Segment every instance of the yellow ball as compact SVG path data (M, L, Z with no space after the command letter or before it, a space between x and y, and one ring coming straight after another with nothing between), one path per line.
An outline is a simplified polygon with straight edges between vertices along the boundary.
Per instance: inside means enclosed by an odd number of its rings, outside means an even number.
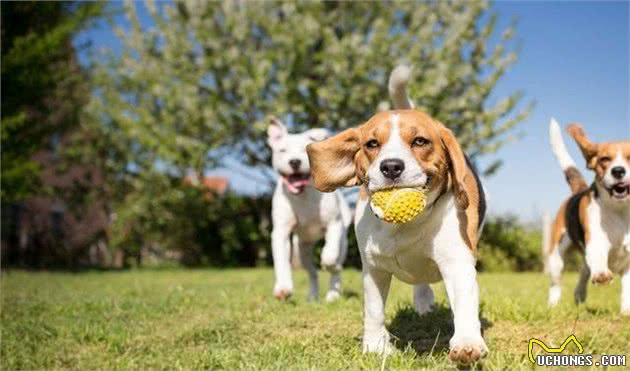
M390 223L406 223L412 220L422 212L426 204L426 195L423 190L411 188L401 188L399 189L390 189L376 192L372 195L370 204L373 211L378 218Z

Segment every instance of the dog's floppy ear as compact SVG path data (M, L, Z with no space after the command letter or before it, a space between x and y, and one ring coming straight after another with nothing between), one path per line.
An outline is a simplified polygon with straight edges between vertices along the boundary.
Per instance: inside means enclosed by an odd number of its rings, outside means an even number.
M360 148L359 137L359 133L357 129L352 128L344 131L330 138L317 142L312 143L307 146L307 151L311 168L311 172L315 187L322 192L331 192L340 187L358 185L360 182L356 173L356 167L354 161L356 155Z
M267 129L268 143L271 148L275 147L279 142L288 132L285 125L279 119L274 116L269 116L269 125Z
M451 130L445 127L440 129L440 135L442 143L448 157L449 171L452 181L453 190L455 197L457 207L461 210L465 210L469 204L469 200L465 185L465 179L468 173L466 158L460 146Z
M327 129L321 128L316 128L308 130L304 133L307 137L313 141L317 141L315 142L321 141L329 137L330 137L330 133Z
M567 131L574 139L578 145L586 161L588 169L594 169L596 165L597 161L597 154L598 148L597 144L593 143L587 138L581 125L577 124L572 124L567 127Z

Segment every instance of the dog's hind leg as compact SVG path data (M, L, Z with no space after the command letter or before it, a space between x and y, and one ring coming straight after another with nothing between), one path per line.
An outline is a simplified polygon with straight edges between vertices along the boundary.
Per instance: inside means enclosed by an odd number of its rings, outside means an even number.
M586 300L588 283L590 276L590 270L587 264L585 262L581 270L580 275L577 286L574 291L574 298L576 304L581 304Z
M276 280L273 292L275 297L279 299L287 299L293 294L293 285L291 268L290 263L290 254L291 246L290 242L291 230L285 227L280 223L275 223L272 233L272 250L275 279Z
M309 277L309 293L307 297L309 301L315 301L319 300L319 291L318 274L317 269L313 261L313 244L309 242L301 241L297 235L294 236L294 242L298 248L300 256L300 260L302 267L306 270Z
M413 290L413 297L414 307L417 313L421 316L429 312L433 309L434 305L434 295L432 290L429 284L420 284L418 285L414 285Z
M321 256L321 264L323 268L330 272L331 276L330 278L329 289L326 295L326 301L330 302L339 299L341 295L341 270L347 254L347 241L346 234L347 230L342 220L341 219L333 221L329 224L326 231L325 242Z
M559 239L559 241L553 244L552 250L547 257L546 265L551 281L551 285L549 290L548 303L549 306L553 306L557 305L561 297L562 289L561 285L562 271L564 267L563 255L570 245L569 237L565 234Z

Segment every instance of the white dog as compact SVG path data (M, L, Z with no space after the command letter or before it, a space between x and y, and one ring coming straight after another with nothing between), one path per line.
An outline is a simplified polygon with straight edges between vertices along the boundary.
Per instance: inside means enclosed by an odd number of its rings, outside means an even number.
M413 285L413 303L418 314L423 315L432 309L434 302L433 293L429 284L443 279L454 316L454 334L450 341L450 359L461 364L469 364L478 360L488 351L482 336L478 310L479 296L475 267L476 245L485 213L485 199L481 184L451 131L442 124L424 113L412 109L404 89L410 72L405 68L397 68L392 74L390 81L390 92L395 108L406 108L401 110L379 112L359 128L349 129L329 139L307 146L315 186L322 191L331 191L344 186L361 185L361 192L355 215L355 228L362 260L364 293L364 325L363 352L390 352L391 346L385 324L385 306L392 276ZM370 196L383 188L426 188L428 204L422 214L406 224L389 224L378 218L370 207Z
M293 284L290 262L291 246L297 246L302 266L308 271L310 281L309 300L317 300L319 296L317 270L313 262L313 245L319 240L325 237L325 243L321 255L321 266L331 273L329 290L326 295L326 301L333 301L339 298L341 293L341 283L340 272L347 253L347 231L352 219L351 211L340 192L323 194L310 186L310 168L306 148L307 144L325 139L328 135L328 131L324 129L312 129L299 134L289 134L284 124L276 118L272 117L268 129L268 143L272 150L272 165L279 177L272 201L272 248L275 276L274 296L283 300L293 294Z

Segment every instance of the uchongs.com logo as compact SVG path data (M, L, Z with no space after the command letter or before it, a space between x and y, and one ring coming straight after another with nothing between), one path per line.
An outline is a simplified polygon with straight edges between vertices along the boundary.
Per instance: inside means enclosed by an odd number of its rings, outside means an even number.
M626 355L610 355L604 354L596 356L589 354L584 354L584 349L582 345L575 335L570 335L559 347L555 348L547 346L543 341L533 338L529 339L528 352L529 359L532 363L538 366L547 366L551 367L568 366L604 366L608 367L615 366L626 366ZM577 349L577 354L566 354L565 350L570 343L573 343ZM543 349L545 353L534 355L533 350L535 343Z

